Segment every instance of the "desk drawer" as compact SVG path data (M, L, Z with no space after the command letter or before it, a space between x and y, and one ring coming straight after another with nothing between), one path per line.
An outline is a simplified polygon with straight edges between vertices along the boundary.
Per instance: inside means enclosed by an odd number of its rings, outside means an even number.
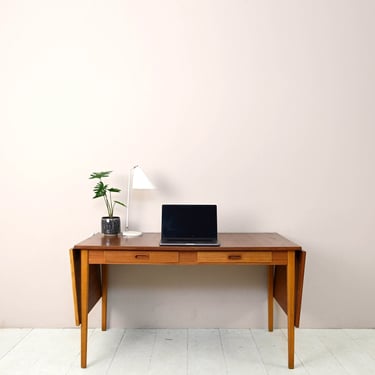
M225 263L229 264L234 263L265 263L272 262L272 252L263 251L249 252L236 252L232 251L228 252L219 252L204 251L198 252L197 259L197 263Z
M179 259L179 253L171 251L154 251L150 252L146 251L107 251L104 253L105 257L105 262L109 264L157 264L178 263Z

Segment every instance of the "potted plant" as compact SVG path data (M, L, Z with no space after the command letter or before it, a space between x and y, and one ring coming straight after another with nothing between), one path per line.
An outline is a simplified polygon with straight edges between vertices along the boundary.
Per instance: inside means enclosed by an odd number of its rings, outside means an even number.
M93 188L95 194L93 199L103 197L107 210L108 216L102 217L101 224L102 233L106 235L117 235L121 230L120 216L113 216L116 204L118 204L125 207L125 204L117 200L112 200L112 193L119 193L121 190L117 188L110 187L102 181L102 179L108 177L112 171L105 171L103 172L94 172L90 175L89 179L99 179L98 183Z

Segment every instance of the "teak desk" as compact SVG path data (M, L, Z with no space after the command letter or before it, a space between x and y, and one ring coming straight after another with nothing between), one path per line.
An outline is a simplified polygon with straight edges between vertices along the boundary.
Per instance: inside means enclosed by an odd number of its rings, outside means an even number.
M73 290L76 324L81 326L81 368L87 368L87 349L88 313L101 297L102 299L102 330L105 331L107 326L107 312L108 264L181 265L222 265L226 264L237 265L268 265L268 330L273 331L273 298L275 298L286 313L288 318L288 368L294 368L294 326L299 327L305 259L306 254L300 246L275 233L227 233L219 234L220 247L207 247L159 246L160 233L144 233L141 237L129 238L120 235L112 237L96 234L73 247L70 251Z

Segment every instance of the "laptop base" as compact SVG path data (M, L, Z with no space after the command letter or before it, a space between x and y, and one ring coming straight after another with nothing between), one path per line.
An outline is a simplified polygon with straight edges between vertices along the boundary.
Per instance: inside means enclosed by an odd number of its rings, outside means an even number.
M212 247L216 247L220 246L220 243L218 242L174 242L164 241L160 241L160 246L187 246Z

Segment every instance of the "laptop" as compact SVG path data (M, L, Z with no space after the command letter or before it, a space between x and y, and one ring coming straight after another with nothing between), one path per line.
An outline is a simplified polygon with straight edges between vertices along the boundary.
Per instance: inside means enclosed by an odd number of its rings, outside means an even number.
M162 215L161 238L160 245L165 246L219 246L217 231L217 205L208 204L164 204L162 207Z

